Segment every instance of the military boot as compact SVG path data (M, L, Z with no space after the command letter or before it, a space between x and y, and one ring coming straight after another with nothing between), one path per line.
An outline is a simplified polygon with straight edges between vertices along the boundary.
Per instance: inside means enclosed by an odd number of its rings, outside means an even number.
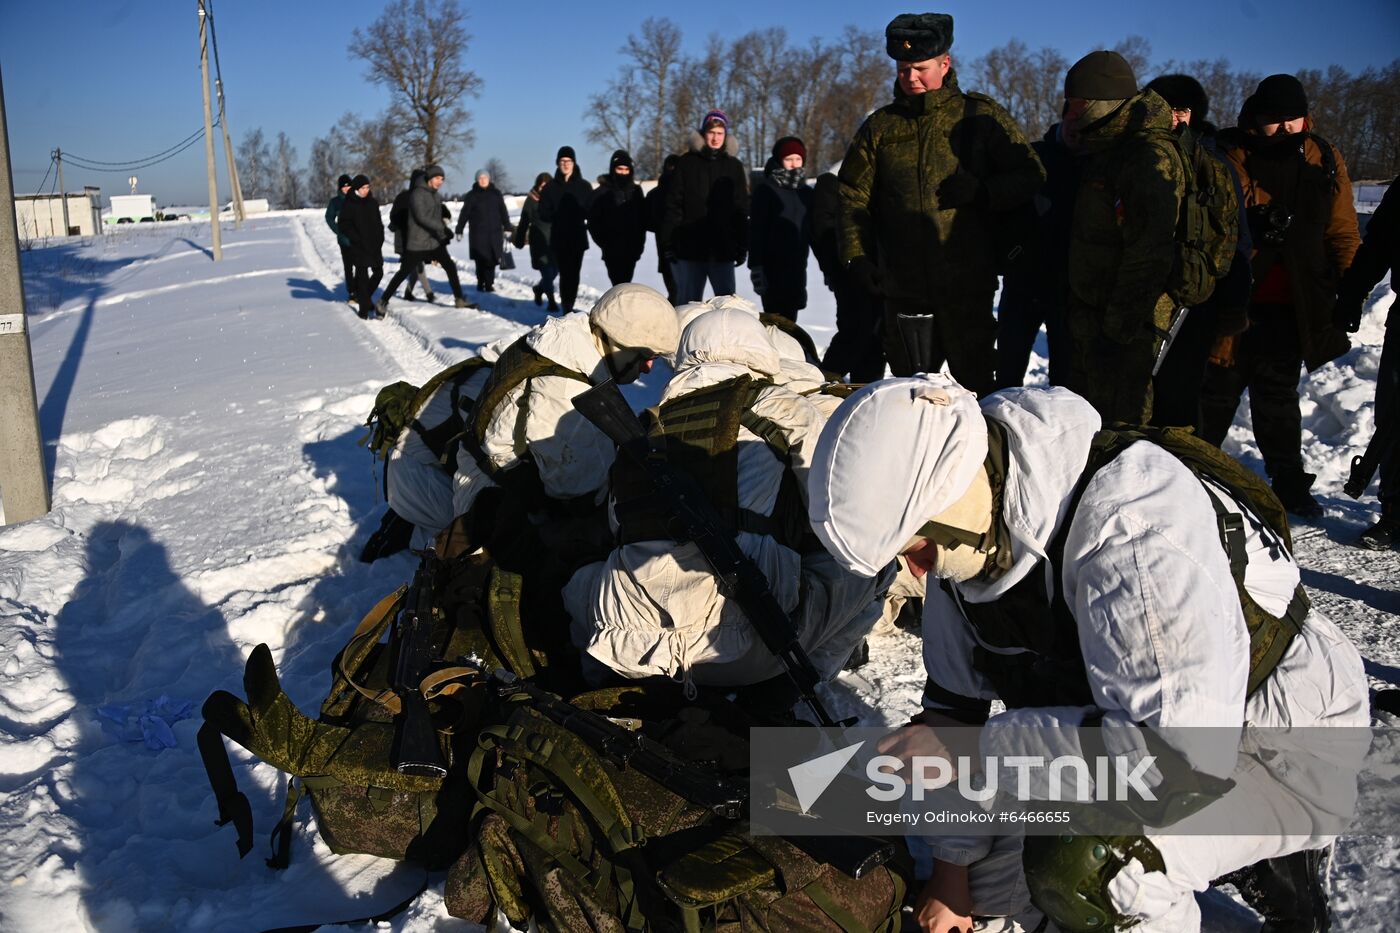
M1273 490L1288 513L1309 520L1320 518L1323 514L1322 507L1309 492L1317 475L1301 471L1295 473L1283 474L1272 479Z
M1259 933L1327 933L1330 929L1330 918L1324 878L1331 851L1330 847L1322 850L1308 850L1261 861L1228 875L1220 880L1234 884L1246 902L1265 919Z
M388 509L382 518L379 528L370 536L360 554L359 560L366 563L372 563L379 559L407 549L410 545L414 527L412 523L398 515L393 509Z
M478 309L479 305L468 301L463 297L456 297L454 303L454 307L458 309Z
M1385 550L1400 547L1400 517L1393 503L1382 501L1380 517L1377 522L1361 534L1356 541L1358 546L1374 550Z

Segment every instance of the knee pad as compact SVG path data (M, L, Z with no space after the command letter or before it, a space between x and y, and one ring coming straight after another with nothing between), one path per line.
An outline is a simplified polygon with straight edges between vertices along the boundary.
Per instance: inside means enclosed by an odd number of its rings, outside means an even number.
M1064 834L1057 836L1032 836L1026 838L1023 853L1023 867L1032 902L1065 933L1094 933L1133 926L1137 920L1122 915L1115 909L1108 891L1109 882L1132 860L1137 859L1149 871L1165 871L1163 860L1155 845L1144 836L1105 836Z

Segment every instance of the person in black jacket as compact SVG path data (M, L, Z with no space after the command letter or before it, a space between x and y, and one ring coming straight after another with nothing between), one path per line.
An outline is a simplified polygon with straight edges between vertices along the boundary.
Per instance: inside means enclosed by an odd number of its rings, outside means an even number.
M721 110L707 112L691 142L691 150L678 159L675 179L666 193L666 211L658 238L665 242L677 283L678 303L702 301L707 278L716 296L735 293L734 268L745 263L748 249L748 204L747 173L737 157L737 142L727 133L728 118Z
M646 210L643 194L632 176L634 165L631 156L624 150L618 149L612 155L605 182L595 191L588 217L588 226L594 242L600 247L612 286L632 282L636 264L645 248Z
M1400 327L1393 309L1388 313L1384 341L1378 369L1374 413L1376 432L1389 431L1390 441L1381 454L1379 465L1380 483L1378 493L1381 513L1377 522L1358 537L1357 545L1375 550L1400 549L1400 445L1395 436L1400 427ZM1400 266L1400 195L1395 194L1400 182L1398 177L1388 188L1379 206L1367 224L1363 241L1339 285L1334 313L1337 326L1353 334L1359 329L1365 300L1377 282L1389 271L1392 277Z
M491 175L484 170L477 173L475 186L465 196L455 231L460 240L464 229L469 228L468 240L469 254L475 266L478 292L494 292L495 271L505 251L504 236L512 230L503 194L491 184Z
M330 229L336 234L343 264L347 295L350 304L355 305L354 282L355 275L348 240L340 231L337 224L339 213L351 189L351 176L347 174L340 174L337 184L337 193L329 200L325 213L325 220Z
M594 190L578 169L574 148L565 145L557 151L555 180L543 192L540 208L540 219L550 225L550 242L559 271L560 299L564 312L574 311L583 254L588 249L587 218Z
M883 309L880 299L859 286L840 259L840 202L839 179L833 171L819 175L813 188L811 210L812 250L823 273L825 283L836 299L836 331L820 364L823 369L841 375L848 374L852 383L867 383L883 378L886 366L881 333Z
M405 242L409 208L408 204L412 187L423 178L422 169L414 169L411 174L409 186L394 197L389 214L388 230L392 235L394 253L399 256L401 264L407 249ZM436 299L426 274L424 263L420 261L409 269L407 278L404 285L404 299L410 301L414 300L412 292L415 285L421 282L423 288L425 300L432 304ZM386 289L381 296L380 302L385 303L394 295Z
M750 245L749 264L752 287L761 297L764 312L781 315L795 322L799 311L807 305L806 277L808 253L812 242L811 221L812 190L805 185L805 146L799 138L788 136L777 140L761 180L754 189L750 214Z
M385 235L379 204L371 193L371 185L368 177L360 173L353 179L351 190L340 210L337 222L340 231L349 241L355 272L354 293L359 305L359 317L370 320L375 314L374 292L383 277L383 260L382 251Z
M558 271L550 243L551 226L540 218L540 207L544 190L553 183L553 176L543 171L537 177L534 185L523 202L520 221L515 230L512 241L515 248L522 249L528 244L532 267L541 273L540 281L533 286L534 303L538 306L544 304L544 296L548 297L548 313L560 310L555 298L555 281Z
M656 184L645 198L647 229L654 234L657 256L658 270L662 276L669 302L676 306L679 302L672 265L668 258L668 244L663 241L661 234L666 208L666 194L674 178L675 169L680 157L676 154L668 154L663 161L661 173Z

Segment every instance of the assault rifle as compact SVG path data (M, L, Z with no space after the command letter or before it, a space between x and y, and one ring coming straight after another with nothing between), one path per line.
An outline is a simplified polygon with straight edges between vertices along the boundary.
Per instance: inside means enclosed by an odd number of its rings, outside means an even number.
M617 769L633 769L690 802L705 807L722 820L742 820L751 801L747 783L727 776L701 764L686 761L657 741L621 725L596 712L586 710L526 682L505 669L496 669L488 678L488 689L497 701L525 703L536 712L575 735ZM796 836L783 838L822 864L828 864L856 879L889 860L895 852L891 842L873 837L854 835L850 836ZM461 662L469 666L477 666L468 661Z
M437 603L439 578L444 564L430 547L423 554L402 608L395 619L391 639L395 652L389 685L399 698L402 709L394 718L394 738L391 750L391 762L397 771L403 774L437 777L445 776L447 769L427 702L421 691L422 681L431 671L438 649L433 640L434 607Z
M1188 315L1190 309L1182 307L1175 311L1168 329L1165 333L1157 331L1163 338L1163 342L1156 355L1152 369L1150 374L1155 377L1163 364Z
M631 457L643 470L670 512L668 525L676 542L694 542L716 576L721 594L739 604L769 651L781 660L788 675L823 727L847 727L855 720L833 721L814 689L821 679L798 640L796 627L772 593L761 569L740 548L734 534L726 530L722 521L696 480L653 453L647 433L612 379L573 397L573 406L618 445L623 455Z
M1359 499L1365 492L1386 454L1396 443L1395 431L1397 419L1393 417L1385 422L1377 422L1375 431L1363 454L1353 458L1348 479L1344 485L1344 492L1354 499Z

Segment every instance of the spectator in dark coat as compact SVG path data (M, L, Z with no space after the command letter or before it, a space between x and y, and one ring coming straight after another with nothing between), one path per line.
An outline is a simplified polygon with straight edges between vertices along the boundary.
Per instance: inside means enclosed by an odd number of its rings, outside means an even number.
M578 170L575 153L571 146L563 146L558 150L553 183L546 188L541 198L540 219L550 225L550 241L560 278L560 301L566 313L574 310L583 254L588 249L587 218L594 190Z
M347 174L341 174L337 183L338 193L331 198L326 208L325 217L327 224L336 235L342 258L348 301L353 305L356 299L353 291L354 271L347 238L342 234L338 226L338 217L345 200L351 189L351 177Z
M805 145L797 137L783 137L776 142L762 178L754 189L750 214L750 245L749 266L752 285L761 298L764 312L781 315L795 322L799 311L807 305L806 277L808 252L811 246L811 212L812 190L805 185Z
M437 262L447 275L457 308L475 308L463 296L455 262L448 253L447 246L454 234L444 219L445 210L439 191L445 181L445 173L439 165L432 164L423 168L423 178L411 186L404 242L406 250L399 269L391 279L384 295L392 295L402 281L407 278L416 263ZM380 311L387 307L387 298L381 302Z
M707 112L691 142L691 150L680 157L675 178L666 195L666 210L659 238L665 241L677 281L678 302L702 301L707 278L715 295L734 294L734 268L745 263L748 249L748 204L747 173L737 157L737 142L727 133L728 118L721 110Z
M818 176L813 189L811 209L812 250L823 273L825 283L835 296L837 331L829 344L821 363L822 369L842 375L849 374L850 382L863 383L875 381L883 377L886 365L881 334L883 308L880 299L859 286L851 277L844 263L840 262L840 193L838 176L831 171Z
M465 228L469 228L468 243L470 257L475 266L478 291L494 292L495 271L505 251L505 234L512 230L503 194L491 184L491 175L484 170L477 173L475 186L465 196L456 227L456 235L460 238Z
M1065 139L1063 123L1055 123L1031 146L1046 171L1046 180L1033 200L1034 223L1029 223L1021 253L1004 273L997 317L996 388L1018 387L1023 384L1030 356L1041 327L1046 328L1050 385L1065 385L1071 361L1070 338L1064 316L1069 294L1069 248L1073 214L1079 181L1080 161Z
M359 307L359 315L365 319L373 318L375 311L374 292L383 277L383 261L382 250L385 238L379 204L372 194L369 178L362 174L353 178L351 191L340 210L337 222L341 232L347 239L355 271L354 290Z
M1395 437L1400 425L1400 321L1392 303L1387 319L1385 335L1377 376L1374 416L1377 433L1387 430L1391 433L1388 447L1382 451L1379 463L1379 486L1380 516L1377 522L1361 534L1357 542L1361 546L1375 550L1400 549L1400 445ZM1389 187L1366 227L1365 236L1339 286L1334 311L1337 326L1352 334L1359 329L1365 300L1377 282L1389 271L1393 290L1395 272L1400 269L1400 195L1396 194L1400 181L1398 177Z
M548 312L559 310L554 291L555 279L558 273L550 241L551 225L540 217L541 204L544 190L553 183L553 178L548 172L541 172L537 177L534 185L523 203L520 221L514 232L513 244L517 249L529 246L532 267L541 273L541 280L533 286L534 301L537 306L542 305L544 296L548 296Z
M625 150L618 149L612 155L605 183L595 191L588 218L588 227L594 241L600 248L612 285L631 283L636 263L644 251L646 228L646 209L643 194L633 178L634 161Z
M1175 74L1158 76L1146 86L1167 101L1171 109L1174 132L1202 147L1225 166L1234 184L1239 211L1237 249L1228 272L1217 283L1211 296L1202 304L1189 309L1153 381L1154 402L1152 420L1155 425L1189 426L1201 431L1201 394L1211 350L1220 335L1240 333L1247 322L1252 285L1251 258L1253 247L1245 211L1246 199L1235 167L1218 148L1216 126L1208 121L1209 101L1202 85L1189 75Z
M663 241L661 234L665 213L666 204L665 200L667 191L674 180L674 172L680 156L676 154L670 154L665 157L660 175L654 188L646 194L645 203L647 214L647 229L654 233L657 256L658 270L661 274L666 287L668 301L674 305L679 303L672 264L667 257L669 252L668 243Z
M393 248L401 263L407 249L405 243L409 199L412 187L422 176L422 169L414 169L411 175L410 185L396 196L390 208L388 230L393 236ZM409 270L404 289L404 299L414 301L412 293L415 284L421 282L426 300L431 304L435 299L435 295L426 276L424 264L419 262ZM386 290L381 297L381 302L387 301L393 295Z

